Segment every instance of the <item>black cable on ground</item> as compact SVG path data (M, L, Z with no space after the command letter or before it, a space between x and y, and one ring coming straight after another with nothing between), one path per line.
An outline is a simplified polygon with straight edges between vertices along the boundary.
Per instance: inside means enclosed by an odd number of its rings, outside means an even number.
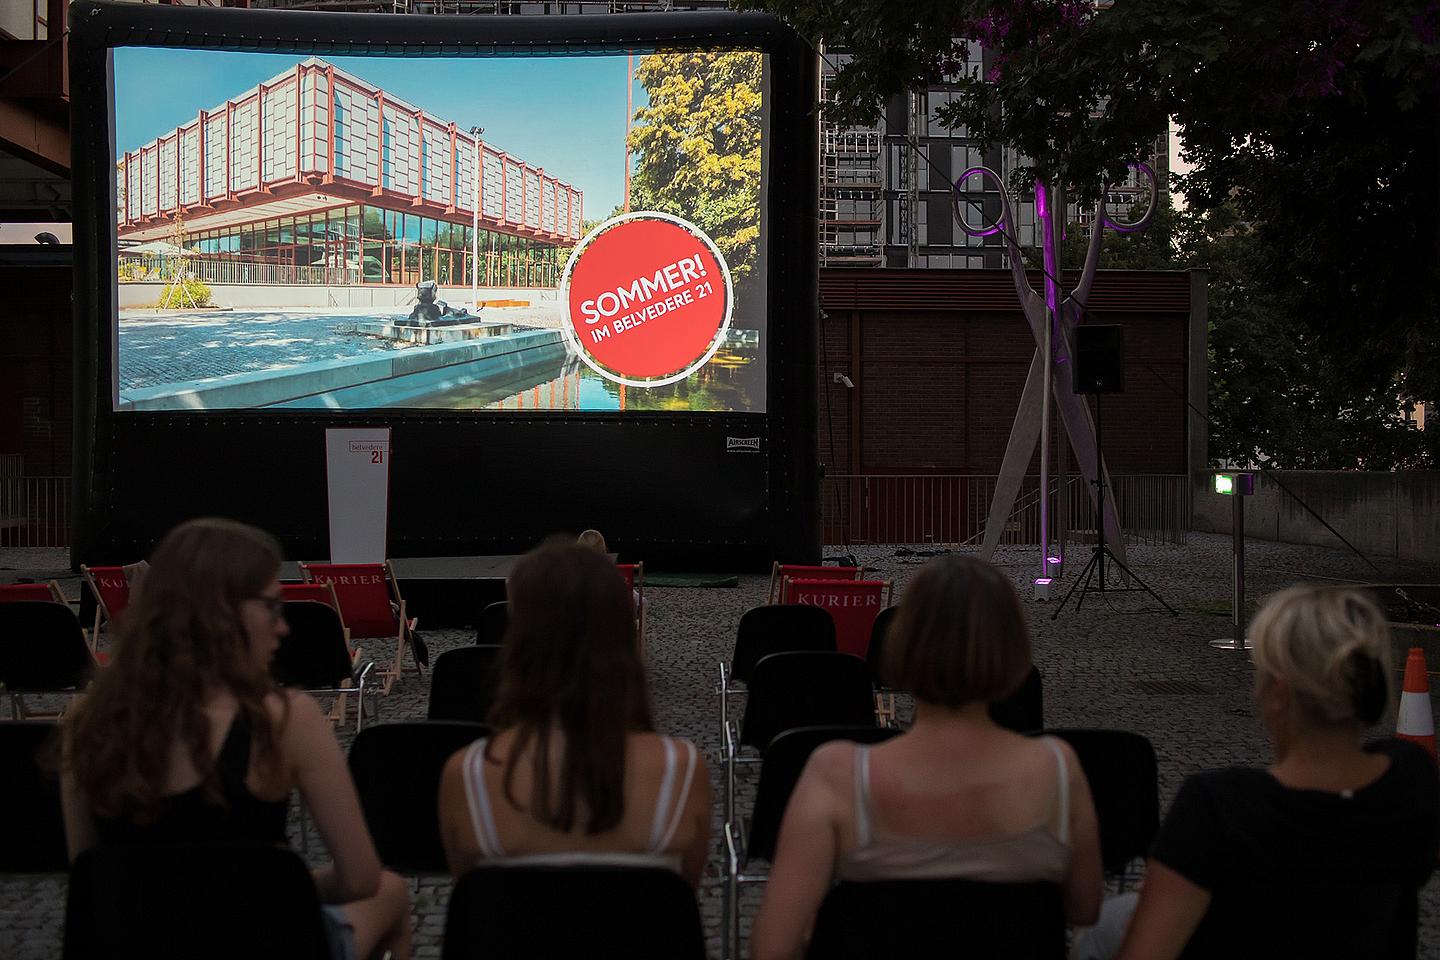
M1262 463L1256 467L1280 489L1289 496L1352 552L1377 573L1381 573L1380 569L1372 560L1349 541L1296 493L1278 478L1275 471ZM1164 386L1179 397L1191 411L1201 418L1212 430L1217 429L1217 425L1207 414L1196 407L1185 394L1180 391L1155 370L1152 364L1144 362L1146 369Z

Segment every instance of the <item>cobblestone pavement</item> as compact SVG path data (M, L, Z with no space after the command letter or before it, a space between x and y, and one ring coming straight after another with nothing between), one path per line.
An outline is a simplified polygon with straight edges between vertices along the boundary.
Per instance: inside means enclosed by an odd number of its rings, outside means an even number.
M1167 805L1186 774L1219 765L1268 763L1269 749L1250 697L1252 671L1246 655L1211 648L1206 641L1228 634L1229 539L1193 533L1186 547L1131 547L1129 556L1136 572L1182 613L1172 618L1144 593L1117 593L1088 599L1080 612L1069 608L1052 622L1053 603L1024 602L1034 638L1035 658L1044 676L1047 726L1130 728L1151 738L1158 753L1162 802ZM767 577L743 575L736 589L652 589L647 592L649 636L647 654L658 721L664 731L692 738L712 757L710 772L716 800L714 854L700 893L710 955L719 958L723 917L720 874L722 769L712 760L719 748L715 691L716 663L729 654L736 625L743 611L765 601ZM1247 580L1253 598L1306 578L1323 577L1387 582L1440 582L1440 570L1379 561L1379 573L1344 551L1249 542ZM0 877L0 957L27 960L59 958L65 880L56 877ZM414 886L417 956L438 957L450 883L426 877ZM79 590L62 551L0 550L0 583L22 576L59 576L71 596ZM852 549L880 577L894 579L899 596L924 557L887 548ZM426 680L408 674L382 706L382 721L422 718L426 707ZM1433 880L1421 894L1420 958L1440 960L1440 889ZM1033 574L1034 550L1002 548L996 559L1021 588ZM469 630L426 631L433 653L472 641ZM1416 641L1426 646L1431 666L1440 666L1440 643L1418 634L1397 639L1397 647ZM753 801L754 778L745 775L736 801L741 815L747 817ZM742 900L742 930L746 933L761 891L755 889ZM325 858L321 841L312 829L305 856L317 862ZM299 847L298 815L292 808L291 837ZM1393 715L1382 722L1382 729L1393 730Z

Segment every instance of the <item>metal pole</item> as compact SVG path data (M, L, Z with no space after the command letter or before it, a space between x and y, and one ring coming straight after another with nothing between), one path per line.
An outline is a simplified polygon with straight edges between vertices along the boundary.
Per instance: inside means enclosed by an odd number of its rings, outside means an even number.
M1242 650L1246 648L1245 635L1244 545L1245 541L1244 520L1244 498L1237 489L1233 498L1233 523L1234 527L1232 548L1234 589L1232 610L1233 638L1236 649Z
M478 234L480 195L479 191L481 170L481 143L479 139L481 128L473 126L470 131L474 142L474 170L472 180L472 285L471 310L478 309L479 238Z
M1245 539L1244 508L1245 490L1250 489L1244 474L1236 476L1231 494L1233 500L1232 563L1233 586L1232 609L1232 629L1231 636L1210 641L1211 646L1220 649L1237 649L1243 651L1251 648L1246 639L1244 567L1244 543Z
M1096 485L1096 561L1098 565L1099 588L1102 594L1105 590L1106 539L1105 528L1106 474L1103 468L1103 393L1096 392L1095 397L1096 404L1095 429L1097 458Z
M1041 180L1035 182L1036 213L1043 226L1042 238L1045 273L1045 323L1041 344L1043 358L1040 430L1040 467L1039 534L1042 578L1052 578L1049 559L1050 535L1050 441L1053 359L1053 334L1058 303L1057 253L1056 246L1059 232L1055 227L1064 213L1057 205L1062 203L1060 187L1048 188Z
M627 107L624 152L624 180L623 213L631 213L631 156L629 144L629 138L632 132L633 112L634 56L633 52L627 55Z
M1068 552L1068 541L1070 514L1068 469L1069 453L1068 437L1062 423L1057 422L1055 432L1056 483L1057 488L1056 515L1054 523L1054 549L1052 555L1061 559L1058 564L1051 564L1055 577L1064 577L1065 559Z

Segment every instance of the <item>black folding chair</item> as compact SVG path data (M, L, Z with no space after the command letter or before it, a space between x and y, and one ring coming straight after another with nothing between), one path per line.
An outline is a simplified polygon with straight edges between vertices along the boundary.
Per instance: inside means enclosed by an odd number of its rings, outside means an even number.
M870 726L814 726L789 729L776 736L766 750L762 763L755 804L748 831L741 830L738 822L725 824L727 883L725 891L728 947L739 943L739 888L744 885L766 882L766 874L746 874L742 872L754 860L769 860L773 858L786 805L811 754L821 745L832 740L845 740L867 744L881 742L900 733L898 729ZM733 949L725 952L733 956Z
M884 660L886 643L892 623L899 610L899 606L889 606L879 611L872 625L870 641L867 648L866 661L875 690L877 717L887 726L897 723L893 685L885 675Z
M327 603L308 601L287 601L284 606L284 616L290 631L280 642L270 670L279 684L305 689L312 693L332 695L336 698L336 723L345 723L347 697L357 697L356 732L363 728L367 680L374 665L373 660L354 661L339 613ZM373 686L370 691L371 715L378 717L377 691Z
M754 667L766 656L774 653L804 651L835 651L835 628L833 619L823 607L797 604L774 604L750 609L743 614L737 627L736 640L728 671L731 682L749 683Z
M844 882L832 887L819 908L806 960L872 960L876 957L929 956L1002 957L1008 960L1064 960L1067 954L1065 917L1060 887L1052 883L990 883L957 879Z
M448 873L438 822L438 802L440 778L445 764L452 755L488 733L488 727L472 723L428 721L374 725L357 735L349 752L349 765L370 833L383 863L404 873Z
M490 645L484 646L476 645L449 650L437 659L432 670L427 718L431 720L449 720L482 723L486 721L498 687L498 666L503 647Z
M1146 855L1159 827L1159 798L1156 754L1150 741L1142 735L1128 731L1105 729L1055 729L1042 732L1063 740L1072 747L1087 778L1094 802L1099 827L1102 864L1105 871L1118 877L1122 886L1126 869L1133 860Z
M0 873L65 872L69 867L57 776L49 767L46 754L59 734L59 726L52 722L22 721L0 723L0 804Z
M502 645L508 624L508 601L498 601L489 604L482 609L478 617L475 644L483 646Z
M899 606L890 606L882 609L877 615L872 625L871 636L867 650L866 660L876 687L880 689L888 689L891 685L883 670L884 649L892 623L899 611Z
M623 956L631 960L706 960L704 937L694 891L676 872L661 868L605 866L480 866L463 876L453 889L447 913L442 960L490 960L511 957L533 960L565 960L585 956Z
M72 694L80 691L92 678L96 663L79 621L68 605L50 601L18 601L0 604L0 682L8 696L12 720L31 716L23 698L30 694Z
M795 604L773 604L752 608L743 614L737 628L735 644L730 662L721 661L719 667L720 727L722 741L729 721L729 697L742 692L734 688L736 683L748 685L755 665L764 657L773 653L803 651L836 652L836 635L834 621L829 613L821 607Z
M988 713L992 721L1004 728L1021 733L1030 733L1041 730L1044 726L1043 695L1043 679L1038 667L1032 666L1031 670L1016 690L1003 700L991 703L988 707Z
M875 726L874 706L869 672L863 660L856 656L834 652L796 651L768 655L759 662L751 675L747 705L740 729L737 746L753 746L762 752L778 734L795 727L823 725Z
M119 957L144 957L159 960L182 960L202 956L210 960L328 960L330 954L317 892L308 869L296 853L267 844L101 844L83 853L71 868L67 902L63 960L98 960Z
M754 747L762 754L777 735L792 728L823 725L846 726L876 726L870 675L862 659L838 652L796 651L768 655L760 660L751 674L746 709L738 737L732 724L726 724L724 741L726 776L725 823L733 822L736 764L758 762L758 758L743 759L738 755L744 746Z

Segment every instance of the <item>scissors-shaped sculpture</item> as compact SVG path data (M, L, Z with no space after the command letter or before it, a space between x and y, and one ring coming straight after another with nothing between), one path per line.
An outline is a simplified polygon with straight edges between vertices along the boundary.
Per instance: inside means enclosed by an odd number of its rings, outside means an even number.
M1093 419L1084 398L1073 391L1073 334L1093 285L1105 228L1128 234L1145 228L1153 217L1159 195L1156 174L1146 163L1129 164L1151 182L1150 201L1142 217L1132 222L1117 221L1106 214L1103 188L1097 205L1080 280L1071 292L1061 295L1058 251L1063 238L1065 207L1063 189L1036 182L1036 221L1043 226L1044 292L1035 290L1028 279L1015 232L1016 221L1005 183L997 173L985 166L970 167L954 183L952 198L956 219L965 235L978 238L1000 233L1006 240L1013 279L1025 315L1037 344L1008 443L985 529L982 556L991 558L1013 509L1038 440L1040 444L1041 490L1049 491L1049 432L1051 399L1056 405L1093 502L1098 490L1104 492L1103 522L1105 537L1123 567L1125 562L1124 543L1108 474L1097 447ZM991 223L976 228L967 221L961 205L968 202L961 189L971 175L991 178L999 191L1000 215ZM1049 496L1040 496L1041 578L1051 578Z

